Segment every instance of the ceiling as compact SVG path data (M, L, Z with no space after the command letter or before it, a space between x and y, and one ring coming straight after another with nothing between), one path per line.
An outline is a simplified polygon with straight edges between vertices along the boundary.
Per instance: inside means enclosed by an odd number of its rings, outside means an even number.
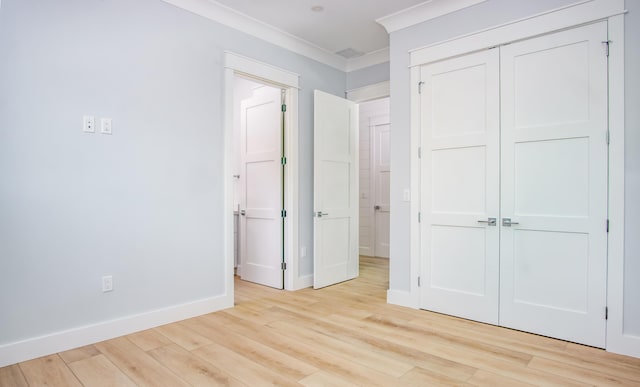
M387 48L389 44L388 34L383 26L379 24L374 20L422 3L426 0L215 0L216 2L308 42L328 52L341 55L341 51L351 49L342 55L348 59L357 55L371 53ZM313 11L312 7L322 7L323 11Z

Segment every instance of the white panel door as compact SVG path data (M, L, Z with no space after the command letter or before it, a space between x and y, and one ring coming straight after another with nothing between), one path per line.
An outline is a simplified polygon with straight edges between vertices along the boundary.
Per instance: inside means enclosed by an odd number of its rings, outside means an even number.
M255 90L253 97L242 101L241 108L241 159L242 169L240 175L242 191L240 201L241 279L281 289L283 288L283 272L281 266L283 259L283 219L280 212L283 208L282 183L282 133L281 90L273 87L263 87Z
M607 25L602 22L505 46L501 50L502 144L502 220L511 219L512 226L501 226L501 270L500 323L505 326L600 347L605 345L607 185L607 59L601 42L607 40Z
M499 228L488 219L499 217L499 54L496 48L423 66L421 70L421 136L422 140L421 175L421 273L421 308L494 324L498 322L499 268Z
M314 94L314 288L320 288L357 277L359 260L358 251L358 110L356 103L316 90Z
M375 232L374 241L374 255L377 257L389 258L390 218L390 127L388 115L383 117L374 119L371 122L373 137L373 150L372 154L374 167L373 169L374 177L374 197L375 201L374 208L374 228Z

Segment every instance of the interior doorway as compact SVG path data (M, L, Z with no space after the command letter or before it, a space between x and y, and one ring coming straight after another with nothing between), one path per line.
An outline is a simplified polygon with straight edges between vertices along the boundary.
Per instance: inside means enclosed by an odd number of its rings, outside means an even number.
M234 84L234 253L236 274L244 280L279 289L284 289L285 236L284 223L285 191L284 170L284 123L285 89L240 76L236 76Z
M390 97L384 97L359 104L359 120L360 134L359 138L360 170L359 202L360 206L359 225L360 255L385 258L389 258L390 204L390 149Z
M298 231L299 216L298 211L299 184L298 179L298 101L299 75L283 69L246 57L230 52L224 52L225 67L224 86L225 91L224 110L224 211L223 215L224 231L225 281L225 300L230 307L234 301L235 266L234 220L240 217L234 189L239 179L233 176L241 174L234 171L234 141L237 137L234 132L234 121L237 116L234 111L235 82L238 77L249 79L263 85L267 85L284 91L286 107L282 113L284 119L282 145L286 162L282 178L284 197L284 222L282 234L284 238L284 262L280 264L284 274L284 290L297 290L308 286L304 277L299 274ZM238 217L233 213L238 212Z

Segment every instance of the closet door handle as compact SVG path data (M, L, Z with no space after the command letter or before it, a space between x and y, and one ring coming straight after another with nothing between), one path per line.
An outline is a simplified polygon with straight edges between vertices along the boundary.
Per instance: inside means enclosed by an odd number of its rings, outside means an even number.
M240 211L240 215L245 216L246 215L246 211L244 209Z
M495 218L489 218L486 220L478 220L478 223L485 223L489 226L496 226L497 222L497 219Z
M513 225L518 225L519 223L520 222L515 222L511 221L511 218L503 218L502 221L502 226L506 227L510 227Z

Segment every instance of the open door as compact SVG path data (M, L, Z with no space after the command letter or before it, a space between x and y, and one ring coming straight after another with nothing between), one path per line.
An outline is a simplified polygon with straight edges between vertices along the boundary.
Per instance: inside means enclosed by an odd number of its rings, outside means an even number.
M314 288L320 288L358 277L359 268L358 241L358 110L356 103L316 90L314 94Z
M240 180L242 192L240 203L240 218L241 260L242 264L241 279L280 289L283 289L283 273L282 269L283 253L283 220L282 216L283 204L282 183L283 179L281 162L282 154L282 131L281 90L273 87L263 87L256 90L253 97L242 101L241 108L241 161L242 167Z

